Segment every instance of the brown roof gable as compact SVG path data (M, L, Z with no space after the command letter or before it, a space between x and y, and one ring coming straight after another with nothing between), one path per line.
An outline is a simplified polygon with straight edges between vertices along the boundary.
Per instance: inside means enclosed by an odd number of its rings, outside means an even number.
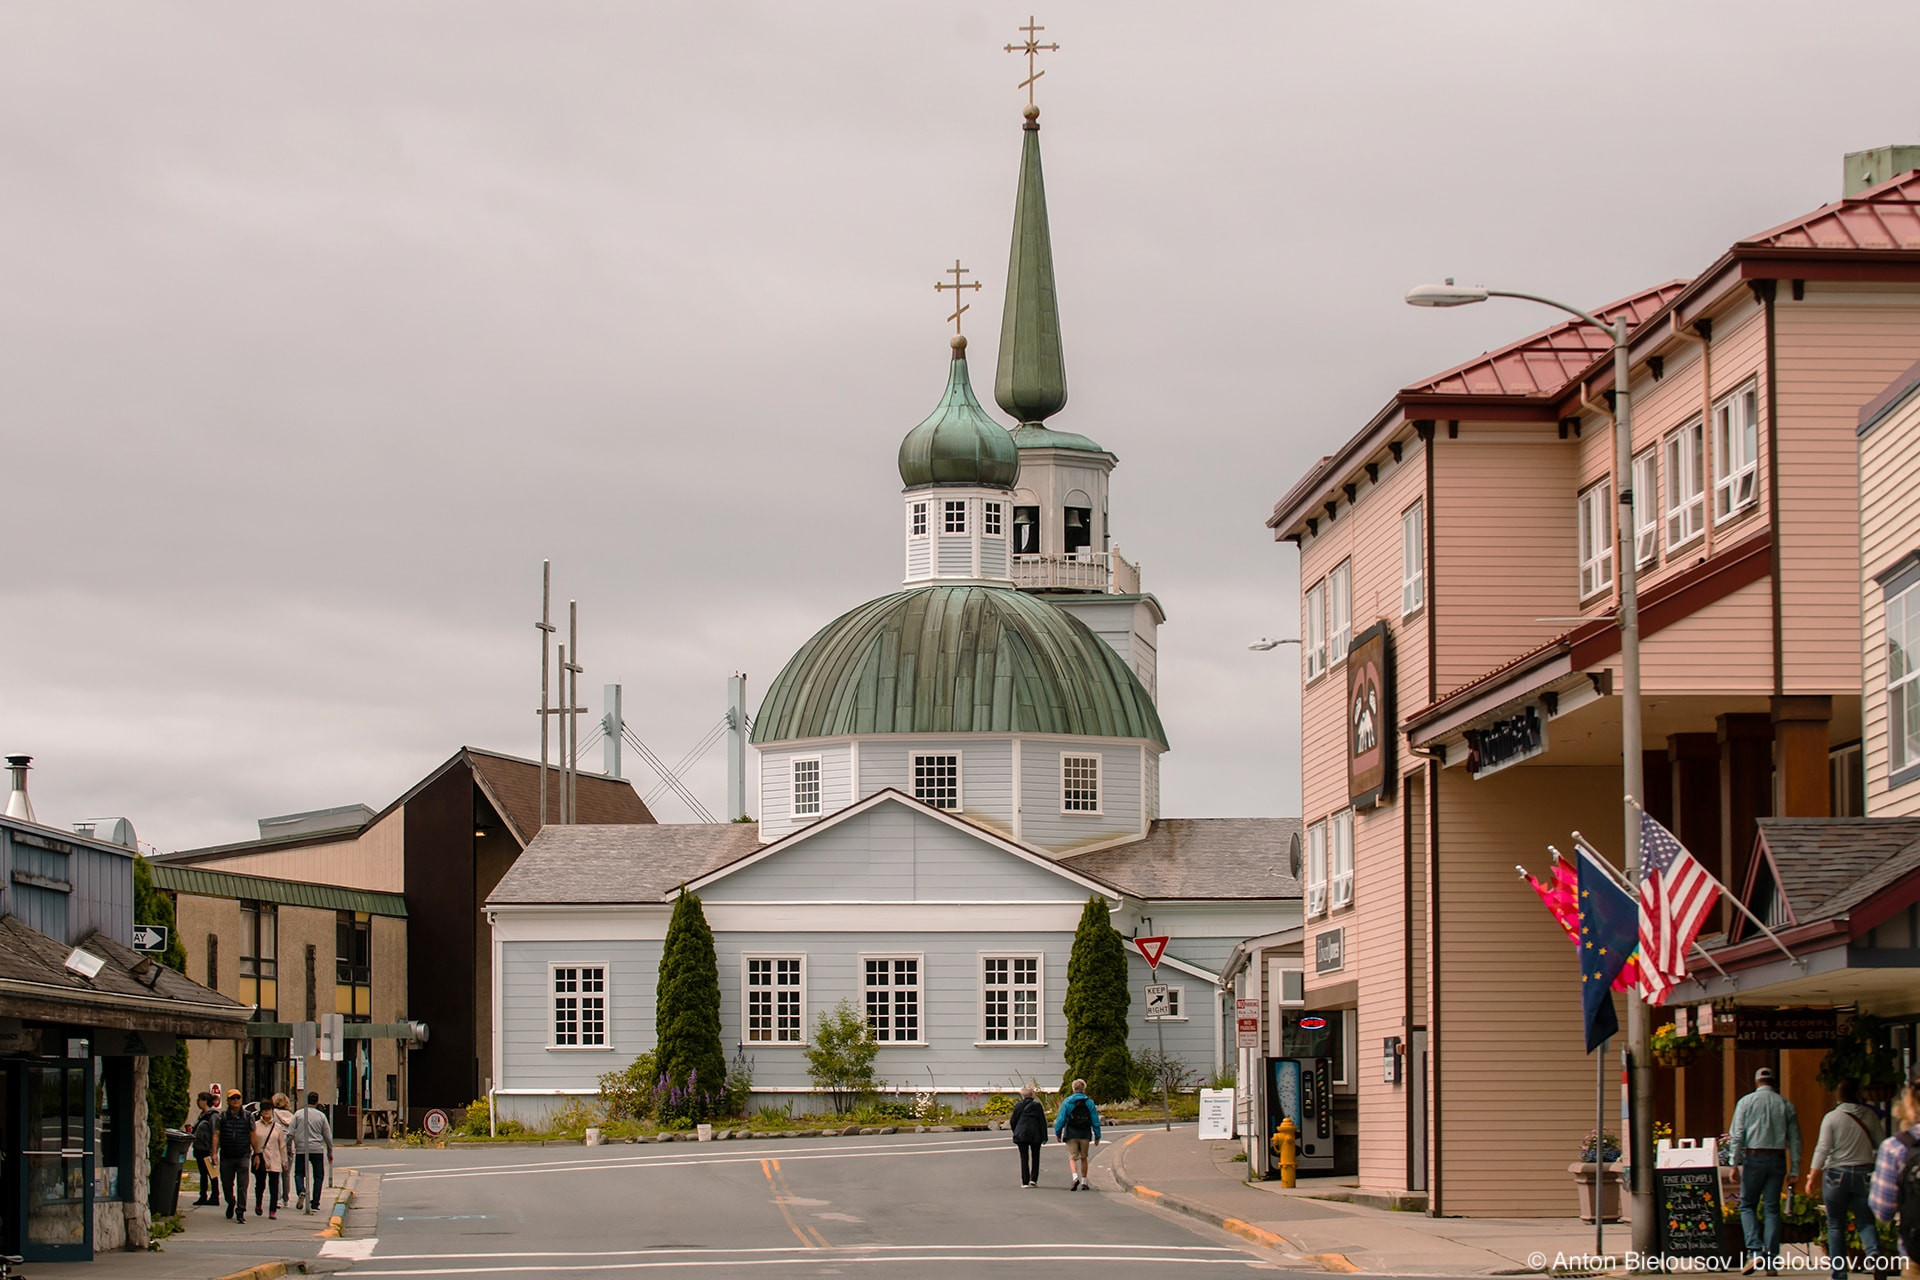
M539 763L468 747L463 749L479 784L506 819L524 847L540 831ZM656 820L628 780L584 773L577 775L579 787L577 813L580 824L616 825L649 824ZM558 770L549 777L548 818L558 818Z

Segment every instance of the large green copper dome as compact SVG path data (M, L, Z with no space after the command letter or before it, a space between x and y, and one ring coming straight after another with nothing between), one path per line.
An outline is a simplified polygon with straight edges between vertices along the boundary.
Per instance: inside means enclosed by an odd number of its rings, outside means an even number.
M963 732L1056 734L1147 740L1168 746L1150 694L1119 655L1078 619L1041 599L1007 588L939 584L903 591L861 605L825 626L794 655L770 687L753 727L752 742L767 743L850 734Z
M934 411L905 437L900 446L898 465L903 482L909 487L937 484L1011 488L1019 470L1018 451L1008 430L987 416L972 390L966 362L964 339L955 337L948 387Z

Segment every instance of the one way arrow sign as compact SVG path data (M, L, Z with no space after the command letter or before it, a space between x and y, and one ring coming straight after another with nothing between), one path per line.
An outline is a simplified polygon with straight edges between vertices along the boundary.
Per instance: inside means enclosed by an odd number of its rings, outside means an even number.
M165 926L143 925L135 925L133 932L133 945L136 950L146 952L163 952L168 948L169 931Z

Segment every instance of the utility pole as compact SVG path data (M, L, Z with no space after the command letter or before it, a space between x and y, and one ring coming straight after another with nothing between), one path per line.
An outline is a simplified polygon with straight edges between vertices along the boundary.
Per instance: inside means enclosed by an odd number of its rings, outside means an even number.
M605 708L601 725L603 733L603 772L610 778L621 779L621 742L624 726L622 711L622 686L618 684L609 684L604 687L603 704Z
M579 675L585 670L578 662L577 600L569 600L569 659L564 665L569 678L566 691L567 704L563 731L567 739L567 755L564 822L570 824L577 822L578 750L578 717L583 708L577 705L578 699Z
M551 560L543 560L542 581L542 612L540 622L535 625L541 633L541 705L537 713L540 723L540 766L539 770L540 806L540 824L544 825L550 818L548 798L549 766L549 720L553 712L550 696L550 659L553 633L557 630L550 621L550 594Z
M728 707L726 715L728 738L727 817L730 822L746 817L745 757L748 732L746 705L746 673L736 672L728 679Z

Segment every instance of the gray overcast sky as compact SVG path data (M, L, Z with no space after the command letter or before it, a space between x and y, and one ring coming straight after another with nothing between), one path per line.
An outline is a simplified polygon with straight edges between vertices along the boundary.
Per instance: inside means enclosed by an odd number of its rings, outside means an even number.
M630 723L659 752L675 759L719 718L728 671L746 669L755 701L790 653L827 619L899 582L897 442L937 400L945 370L944 305L930 285L957 253L987 282L971 318L976 353L994 351L1019 148L1020 60L1001 51L1027 14L975 3L77 3L23 0L0 7L0 473L8 539L0 748L33 753L42 821L121 813L163 849L251 837L256 816L358 801L381 807L460 745L536 749L538 562L553 558L558 599L580 598L587 690L622 681ZM1705 267L1728 243L1838 196L1843 151L1920 139L1920 110L1896 50L1920 48L1920 4L1864 3L1163 4L1050 0L1043 133L1072 401L1056 422L1115 449L1114 536L1168 609L1160 669L1170 815L1296 813L1295 650L1249 654L1248 639L1295 632L1293 559L1261 526L1275 499L1402 385L1548 322L1520 303L1436 314L1400 304L1407 285L1448 274L1596 303ZM692 775L707 805L722 803L719 752Z

